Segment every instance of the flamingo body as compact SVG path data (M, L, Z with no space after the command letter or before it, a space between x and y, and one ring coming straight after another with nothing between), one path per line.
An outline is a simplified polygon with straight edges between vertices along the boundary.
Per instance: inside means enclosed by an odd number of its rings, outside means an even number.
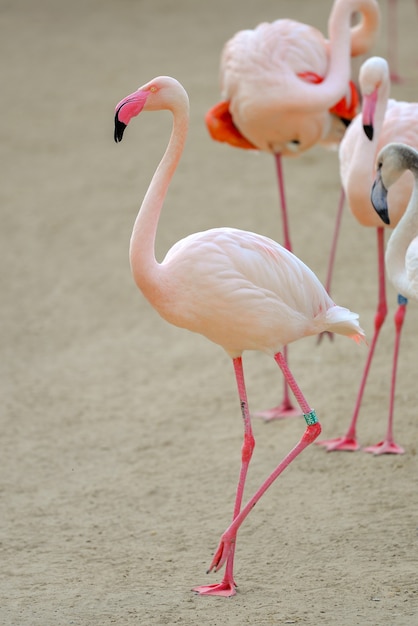
M350 79L350 57L366 52L372 46L379 22L379 10L376 0L336 0L330 15L329 25L330 39L326 39L317 28L289 19L280 19L270 23L261 23L256 28L239 31L226 43L222 51L220 67L222 99L230 113L230 121L244 138L244 146L284 156L296 156L318 143L325 145L337 145L341 141L347 124L356 114L358 101ZM236 141L229 141L229 128L225 120L217 119L217 105L205 118L213 139L239 145ZM357 10L364 16L364 22L354 29L350 29L350 19ZM332 109L339 104L337 110Z
M217 570L226 563L225 574L221 583L196 587L196 591L202 594L228 596L235 594L236 588L233 571L234 554L238 529L261 496L296 456L320 434L320 426L315 413L307 403L280 351L284 345L299 338L329 329L360 341L365 336L358 323L358 316L347 309L335 305L315 275L293 254L268 238L252 233L229 228L218 228L190 235L173 246L161 264L155 259L155 240L159 217L167 190L183 150L189 119L188 97L183 87L171 77L158 77L121 101L115 109L115 140L119 142L129 121L143 110L170 110L173 114L173 128L167 149L154 175L134 224L130 246L130 259L133 276L138 287L162 317L171 323L202 334L223 347L232 358L244 425L244 440L242 450L240 475L237 488L232 523L223 534L209 570ZM273 356L295 396L305 417L307 428L299 443L289 452L245 506L241 508L246 477L254 446L254 442L245 386L241 355L244 350L260 350Z
M167 254L160 267L165 286L164 297L156 299L154 292L151 302L163 318L173 324L201 334L224 348L230 356L236 356L247 350L258 350L273 355L282 350L283 346L305 336L338 329L343 334L357 334L357 324L351 325L348 320L358 318L341 307L336 306L314 273L293 254L269 238L250 232L229 228L217 228L190 235L175 244Z

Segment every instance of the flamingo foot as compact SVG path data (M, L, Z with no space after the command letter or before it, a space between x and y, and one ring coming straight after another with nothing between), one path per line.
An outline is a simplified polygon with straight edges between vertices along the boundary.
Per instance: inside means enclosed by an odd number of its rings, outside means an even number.
M224 578L220 583L195 587L192 589L202 595L216 595L228 597L235 595L237 586L233 578L232 569L232 565L230 562L227 566ZM228 558L235 543L236 533L226 531L222 536L217 549L207 573L210 573L212 570L217 571L221 568Z
M281 404L273 408L260 411L253 413L254 417L260 418L267 422L279 419L284 419L294 417L298 417L302 416L301 408L295 408L291 403L287 401L283 401Z
M201 595L214 595L226 597L230 597L236 594L236 585L234 580L229 580L225 577L220 583L215 584L198 586L191 589Z
M353 452L359 450L360 446L357 441L355 437L342 436L344 437L334 438L336 439L323 440L315 442L317 446L318 445L325 447L327 451L349 451Z
M399 446L393 441L384 440L373 446L368 446L370 447L363 448L363 451L371 453L375 455L388 454L404 454L405 450L400 446Z
M333 333L329 331L324 331L318 335L317 338L317 345L320 345L322 341L324 335L328 336L329 340L332 342L334 339L334 333Z

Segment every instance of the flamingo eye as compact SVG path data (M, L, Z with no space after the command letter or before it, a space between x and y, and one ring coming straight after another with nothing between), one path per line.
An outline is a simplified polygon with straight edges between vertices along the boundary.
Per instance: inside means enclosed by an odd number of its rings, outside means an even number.
M154 85L150 87L150 92L154 93L157 92L158 88L157 90L157 87Z
M292 152L297 152L299 148L301 142L299 140L295 139L287 142L286 145L287 149Z

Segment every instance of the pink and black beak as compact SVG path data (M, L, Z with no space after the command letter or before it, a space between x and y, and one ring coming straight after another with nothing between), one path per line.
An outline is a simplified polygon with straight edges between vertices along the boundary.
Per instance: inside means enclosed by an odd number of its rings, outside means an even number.
M148 89L140 89L126 97L118 103L115 109L115 116L114 139L116 143L121 142L126 127L131 119L139 114L143 109L150 92Z
M366 135L371 142L373 140L374 132L374 119L378 93L377 88L374 92L369 95L364 96L363 100L362 111L362 116L363 128Z
M388 191L384 185L381 176L381 169L379 165L377 172L376 178L373 184L371 192L371 201L374 208L380 218L386 225L390 224L389 212L388 207L387 197Z
M127 124L126 124L119 119L119 110L117 110L115 114L115 118L114 139L116 143L117 143L121 141L123 137L124 131L127 126Z

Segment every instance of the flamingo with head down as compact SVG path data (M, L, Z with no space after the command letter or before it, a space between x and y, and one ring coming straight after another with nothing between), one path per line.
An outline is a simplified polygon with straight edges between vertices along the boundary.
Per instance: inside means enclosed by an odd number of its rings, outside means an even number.
M403 102L389 99L390 83L388 62L381 57L370 57L361 67L359 76L360 88L363 99L362 111L348 128L340 147L340 168L341 178L351 212L361 225L376 228L377 236L378 268L378 304L374 322L374 333L370 346L353 413L347 432L344 436L318 442L329 450L345 450L354 451L360 448L357 438L356 429L360 409L370 368L379 334L387 314L384 256L384 226L373 208L370 197L370 191L373 180L376 157L379 151L387 144L396 140L418 148L418 102ZM403 453L404 449L393 440L393 412L397 362L400 338L406 310L406 300L401 295L398 299L399 305L395 315L395 341L387 432L385 438L377 444L363 449L374 454L393 453ZM391 208L391 222L384 224L389 228L394 228L402 217L412 192L413 178L411 172L405 171L390 188L389 201Z
M329 19L329 41L314 27L289 19L280 19L270 23L261 23L255 29L239 31L226 43L222 52L220 68L222 101L209 110L206 116L206 122L211 138L240 148L267 152L274 155L279 186L285 247L291 249L282 167L282 157L296 157L315 145L334 146L339 145L347 126L357 113L358 97L354 85L350 81L350 57L366 53L373 44L379 25L379 8L376 0L335 0ZM277 407L257 413L265 419L273 419L300 413L292 406L286 384L283 401ZM332 266L344 198L341 194L334 238L330 258L326 288L330 289ZM360 12L362 19L358 25L351 27L352 18Z
M179 241L170 249L162 263L157 263L155 256L155 242L158 223L164 200L184 147L189 122L189 105L187 93L178 81L170 77L157 77L118 103L115 114L115 140L119 142L129 121L143 110L156 111L167 109L173 113L173 128L167 149L153 177L135 222L130 243L130 260L134 280L143 294L163 318L174 325L199 333L223 347L233 362L244 426L241 467L236 494L232 523L223 534L209 570L219 570L226 561L225 575L220 583L195 587L200 594L230 596L236 593L233 565L237 531L252 508L278 476L320 434L320 426L315 413L305 399L282 355L283 346L292 341L328 330L360 340L365 336L358 323L358 316L347 309L336 305L311 270L289 251L270 239L253 233L231 228L217 228L193 234ZM242 364L242 353L246 350L260 350L274 358L298 401L307 425L302 438L277 466L245 506L241 507L247 473L255 442L252 431Z

